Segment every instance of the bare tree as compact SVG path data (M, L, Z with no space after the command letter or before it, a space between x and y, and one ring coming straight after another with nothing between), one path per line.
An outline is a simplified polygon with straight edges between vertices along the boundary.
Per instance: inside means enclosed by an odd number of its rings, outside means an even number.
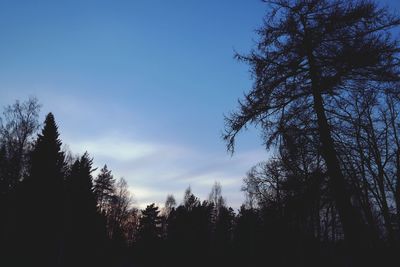
M132 202L132 198L130 193L128 189L128 184L124 178L120 178L116 184L114 189L114 193L112 197L110 210L108 216L107 214L109 232L109 236L112 238L115 232L123 228L124 222L129 218L131 209Z
M223 206L225 205L225 200L222 196L222 187L220 183L219 182L215 182L209 194L208 201L213 204L216 210L218 210Z
M38 116L39 118L40 105L36 98L31 98L24 102L17 101L12 105L7 106L4 110L3 117L0 117L0 145L3 151L5 159L7 159L7 173L3 173L0 179L5 180L8 189L13 188L18 181L22 180L26 170L29 151L32 149L33 138L39 127Z
M171 194L169 195L167 195L166 202L165 200L164 210L163 212L166 217L168 217L173 208L176 206L176 201L173 195Z

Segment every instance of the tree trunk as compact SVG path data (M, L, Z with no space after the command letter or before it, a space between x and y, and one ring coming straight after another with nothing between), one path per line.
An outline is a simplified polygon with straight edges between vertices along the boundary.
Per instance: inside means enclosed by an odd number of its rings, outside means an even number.
M327 171L330 178L334 200L340 217L342 222L345 237L350 244L354 244L359 243L361 236L362 238L361 229L361 219L359 214L351 204L350 197L347 191L345 179L342 173L337 155L331 135L323 105L322 97L318 89L313 88L314 108L317 115L319 134L323 148L324 156L327 167Z
M330 179L330 183L333 197L341 220L346 241L350 247L356 248L363 244L361 240L363 236L363 226L361 216L357 210L352 205L349 194L346 187L346 182L343 173L342 173L329 126L325 112L324 105L320 88L319 77L315 68L314 57L312 53L312 49L308 49L307 54L310 70L311 86L314 103L313 104L315 112L317 116L318 130L319 135L322 146L322 154L326 164L327 169L327 173Z
M396 169L397 167L396 175L396 179L395 196L397 217L398 231L399 233L400 231L400 150L397 150L396 157Z

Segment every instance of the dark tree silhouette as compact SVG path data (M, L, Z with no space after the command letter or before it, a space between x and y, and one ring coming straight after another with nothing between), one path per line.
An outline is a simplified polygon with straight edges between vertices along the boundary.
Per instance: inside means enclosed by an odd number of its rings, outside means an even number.
M234 230L234 234L235 258L238 264L238 266L251 265L257 264L257 262L263 261L260 257L260 251L265 249L263 246L262 239L260 233L262 233L261 221L257 209L251 208L247 208L243 205L242 205L237 216L236 221L236 226Z
M128 185L125 179L121 178L116 184L114 190L110 203L110 210L108 211L107 218L108 233L111 238L118 238L122 233L122 229L126 221L130 216L132 211L130 208L132 200L131 196L128 190Z
M61 151L61 142L53 114L49 113L46 117L43 129L36 140L30 161L29 170L29 175L23 182L18 190L17 194L18 204L17 209L18 215L16 222L17 237L16 238L18 250L25 256L15 258L15 265L20 266L27 264L45 266L57 266L62 259L63 248L63 212L64 208L63 199L64 194L63 183L65 167L64 159L64 155ZM25 264L18 262L19 260L24 261Z
M5 172L0 174L0 192L2 192L2 183L9 190L13 189L18 182L20 182L26 173L26 163L28 159L28 155L32 147L33 136L39 128L38 118L40 109L40 105L35 97L21 103L17 101L12 105L7 106L4 110L3 117L0 117L0 141L2 152L4 159L7 159L7 165L2 168Z
M0 250L4 252L8 246L5 241L12 237L11 230L14 224L15 214L15 189L27 174L27 162L29 159L28 155L32 149L33 137L38 129L38 115L40 106L35 98L31 98L23 103L17 101L12 105L5 107L3 114L0 118L0 212L2 219L0 221Z
M160 229L161 231L160 224L160 219L159 212L160 212L157 206L156 207L154 203L152 204L147 206L145 210L142 210L142 214L140 219L139 228L139 240L142 242L152 242L156 241L161 237L160 234Z
M225 201L223 197L222 196L222 187L220 183L219 182L215 182L209 194L208 202L213 205L214 209L214 216L216 220L218 218L220 209L225 205Z
M102 254L98 255L97 257L93 257L94 254L104 251L105 233L105 225L102 225L102 221L97 211L95 195L93 191L92 172L92 161L87 152L72 164L71 172L67 177L65 182L66 194L65 228L65 258L64 263L68 266L75 266L79 265L86 266L94 265L97 261L97 266L104 258Z
M232 265L231 258L231 254L233 242L233 235L235 214L232 208L228 208L224 206L220 206L218 209L218 215L214 224L214 232L213 245L214 249L211 255L215 260L220 266L226 264Z
M190 187L185 190L183 203L175 209L172 209L168 217L167 224L166 245L167 243L167 256L168 262L173 263L179 266L186 266L190 261L192 265L201 266L206 264L211 265L211 263L206 260L210 259L212 244L211 245L213 230L212 221L213 205L205 201L202 204L199 199L191 191ZM174 254L175 251L179 251L180 255L177 258Z
M94 192L97 200L97 204L100 212L107 214L108 210L109 210L111 201L114 193L115 180L112 174L111 175L111 170L108 170L107 165L104 165L104 166L100 171L94 182Z
M331 123L333 114L327 114L327 104L346 97L360 81L376 83L376 88L389 91L394 88L393 83L398 81L399 75L397 56L399 47L397 41L392 39L389 30L400 24L400 19L390 14L388 9L378 7L376 3L369 1L316 0L310 1L301 0L293 1L280 0L276 1L264 1L271 4L271 10L265 21L264 27L259 30L260 38L258 49L247 56L236 56L251 65L255 80L254 87L240 104L239 111L225 118L227 127L224 137L228 144L228 148L233 151L235 135L250 122L261 126L267 138L266 144L270 145L276 138L281 136L289 125L298 125L303 131L315 129L318 134L334 200L342 223L347 243L354 248L365 245L363 221L358 209L353 205L350 199L351 195L339 161L337 150L334 143ZM302 114L307 114L310 120L304 125L301 119Z
M148 205L145 209L141 211L141 216L139 221L138 240L138 248L140 253L139 256L142 263L146 266L155 266L161 262L160 258L156 255L160 253L161 229L161 219L159 215L160 211L158 207L154 204Z

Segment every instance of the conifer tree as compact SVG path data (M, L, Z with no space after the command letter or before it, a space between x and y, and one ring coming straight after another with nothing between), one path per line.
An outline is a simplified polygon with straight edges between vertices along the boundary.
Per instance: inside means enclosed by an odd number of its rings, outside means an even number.
M57 263L61 260L63 251L63 210L64 206L63 201L63 186L65 166L64 159L64 155L61 149L61 141L59 137L58 129L53 114L49 113L46 117L42 131L38 136L33 149L30 160L29 176L25 179L19 191L18 198L18 213L19 217L17 220L20 237L23 241L22 252L26 257L22 259L27 261L30 265L41 266L57 266Z
M66 179L67 207L65 222L67 222L66 229L66 261L72 266L89 264L95 259L93 254L97 248L102 245L99 241L103 240L102 232L96 230L102 229L98 225L101 222L97 212L95 197L93 190L92 171L92 160L86 152L84 155L75 161L72 166L70 174Z
M110 169L109 171L107 165L104 165L94 182L94 191L97 201L97 205L100 212L105 213L106 213L110 205L110 200L111 202L115 189L115 180L112 174Z
M159 253L161 237L161 218L159 215L160 211L158 207L154 204L148 205L145 209L141 211L142 215L139 221L138 240L138 246L140 253L141 260L148 266L158 266L158 262L160 259L154 256Z

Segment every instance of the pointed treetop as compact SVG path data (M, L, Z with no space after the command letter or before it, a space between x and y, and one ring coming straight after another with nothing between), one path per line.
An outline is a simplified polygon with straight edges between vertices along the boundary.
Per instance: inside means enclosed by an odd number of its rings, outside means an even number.
M44 123L44 127L42 131L42 135L44 135L46 133L53 134L57 136L57 139L59 135L58 131L58 127L55 121L54 115L50 112L51 113L48 113L45 119Z
M62 142L59 138L58 128L52 113L49 113L46 117L43 128L36 141L34 150L32 154L31 161L31 176L35 176L48 177L50 180L50 177L58 177L58 179L62 179L63 173L65 171L65 167L64 154L61 149Z
M61 152L61 147L62 143L59 137L58 127L55 121L54 115L50 112L46 117L44 122L44 126L41 133L38 136L37 142L36 145L37 149L40 148L42 143L46 143L47 144L51 147L59 152L60 150Z

